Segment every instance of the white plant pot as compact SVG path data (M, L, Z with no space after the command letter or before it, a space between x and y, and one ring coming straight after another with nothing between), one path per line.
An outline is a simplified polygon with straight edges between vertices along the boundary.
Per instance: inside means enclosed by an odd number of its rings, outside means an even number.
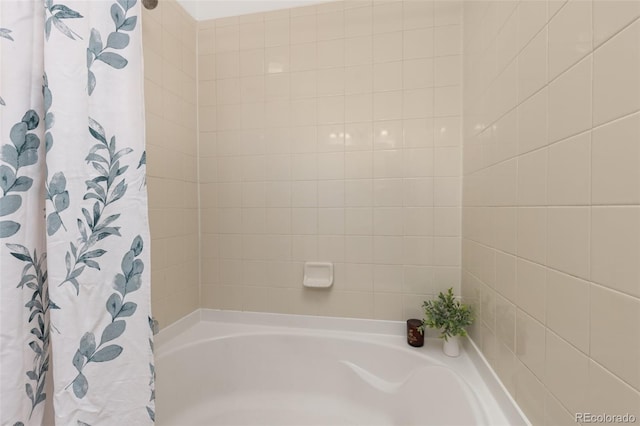
M444 354L450 357L458 357L460 354L460 347L459 336L453 336L448 338L448 340L443 340L443 350Z

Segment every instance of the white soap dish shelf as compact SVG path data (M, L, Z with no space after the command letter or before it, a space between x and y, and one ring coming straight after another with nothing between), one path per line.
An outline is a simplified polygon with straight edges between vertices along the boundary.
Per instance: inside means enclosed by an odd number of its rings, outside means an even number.
M330 288L333 283L333 264L330 262L305 262L304 267L303 286L310 288Z

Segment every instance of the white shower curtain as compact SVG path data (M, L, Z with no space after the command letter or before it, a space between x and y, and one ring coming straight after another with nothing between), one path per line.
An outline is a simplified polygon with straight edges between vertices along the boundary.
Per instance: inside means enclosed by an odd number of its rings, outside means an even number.
M143 86L140 5L137 0L1 0L0 9L0 425L44 425L45 406L52 407L56 425L142 425L154 422L154 376L150 319L150 291L149 242L145 172Z

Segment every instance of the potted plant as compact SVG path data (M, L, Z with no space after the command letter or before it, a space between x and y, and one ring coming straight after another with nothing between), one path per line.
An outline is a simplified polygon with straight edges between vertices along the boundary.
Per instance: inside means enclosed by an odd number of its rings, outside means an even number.
M473 323L473 315L469 306L461 303L455 297L453 293L453 288L449 288L447 293L440 292L437 299L423 302L424 316L423 322L421 327L423 332L425 326L431 328L439 329L441 332L440 337L444 339L443 350L447 356L455 357L459 356L459 337L467 335L465 328Z

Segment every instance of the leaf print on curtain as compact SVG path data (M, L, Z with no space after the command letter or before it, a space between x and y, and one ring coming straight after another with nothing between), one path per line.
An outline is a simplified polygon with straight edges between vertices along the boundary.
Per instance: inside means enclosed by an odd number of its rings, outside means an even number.
M154 424L154 400L153 335L149 327L150 307L149 241L145 176L142 52L140 27L137 23L141 5L135 0L93 1L40 0L32 2L0 2L0 89L3 112L0 118L0 236L0 302L2 358L0 362L0 424L33 426L51 424L74 425Z
M116 69L122 69L127 65L128 61L122 56L112 50L121 50L125 48L129 45L130 37L126 32L132 31L136 28L137 16L127 16L130 9L136 5L137 0L119 0L111 5L111 17L115 26L115 30L108 35L106 45L103 44L100 32L96 29L92 27L87 54L88 81L87 86L89 95L92 94L97 83L95 75L91 69L96 60L100 61Z
M78 279L86 267L100 270L99 258L107 252L101 248L93 249L97 243L111 236L120 236L120 227L115 225L121 214L107 214L107 207L121 199L127 191L127 182L122 176L130 166L120 166L121 158L133 151L130 147L116 150L116 136L112 136L109 143L102 125L89 117L89 134L99 142L93 145L84 160L98 172L94 177L85 181L87 192L83 195L83 200L95 200L90 212L86 207L81 208L83 217L77 219L77 223L80 239L78 246L70 242L70 249L65 256L65 263L67 271L66 277L59 285L71 283L79 295L80 289Z
M156 377L155 370L155 365L153 361L149 363L150 374L151 376L149 384L151 391L149 401L149 405L146 407L150 418L153 421L155 421L155 381ZM153 336L154 325L154 321L152 317L148 317L149 327ZM154 344L153 339L149 338L149 344L152 354L154 353Z
M46 40L49 40L51 33L52 25L63 34L73 40L78 39L82 39L82 37L68 27L63 21L67 19L81 18L84 17L74 10L62 4L54 4L52 0L45 0L45 7L49 16L46 20L45 25L45 32Z
M44 112L42 94L43 62L31 60L42 56L42 32L44 28L44 9L36 2L2 2L0 4L0 91L3 105L0 120L0 320L1 327L0 392L0 424L33 426L52 422L52 418L45 418L45 407L50 399L51 377L49 370L51 365L49 312L53 305L49 303L48 288L48 269L45 240L44 201L42 189L44 174Z
M49 345L49 337L50 331L47 312L51 307L48 294L46 264L46 253L39 257L36 249L31 255L26 247L18 244L7 244L10 254L17 259L26 263L22 272L22 276L17 288L27 287L33 291L33 295L25 307L29 309L29 323L37 322L30 332L34 337L28 344L34 353L33 368L25 373L29 380L25 384L25 391L32 404L30 415L30 418L37 405L45 401L46 397L45 389L46 377L50 362Z
M125 318L133 316L137 309L137 303L125 300L127 295L138 290L142 283L141 275L144 269L144 264L142 260L137 258L143 250L143 239L138 235L132 243L131 247L122 260L121 272L114 277L114 286L115 292L110 295L106 302L106 310L111 315L111 320L102 331L100 340L97 346L94 333L90 332L85 333L81 339L72 362L78 373L72 383L74 393L79 399L84 398L89 388L89 383L83 369L90 363L101 363L110 361L116 358L123 352L124 348L117 344L104 345L118 338L124 333L127 324Z
M53 204L54 211L46 216L47 229L47 234L52 235L62 226L66 232L66 227L63 222L60 213L69 207L70 201L69 193L66 189L66 179L63 172L56 172L52 177L51 181L47 182L48 176L48 171L47 169L45 183L46 199ZM45 150L47 153L53 148L54 139L51 130L55 122L55 117L54 113L50 111L53 100L53 96L48 86L48 82L46 72L43 78L43 95L45 114Z
M17 212L22 205L22 197L20 193L27 191L32 187L33 181L31 177L24 175L21 169L36 164L38 160L38 149L40 145L40 140L35 132L40 120L36 111L30 110L25 113L20 122L12 126L9 134L10 144L2 144L1 151L2 164L0 166L0 188L2 192L0 199L0 218ZM0 238L7 238L17 233L21 227L20 223L10 220L0 220Z

